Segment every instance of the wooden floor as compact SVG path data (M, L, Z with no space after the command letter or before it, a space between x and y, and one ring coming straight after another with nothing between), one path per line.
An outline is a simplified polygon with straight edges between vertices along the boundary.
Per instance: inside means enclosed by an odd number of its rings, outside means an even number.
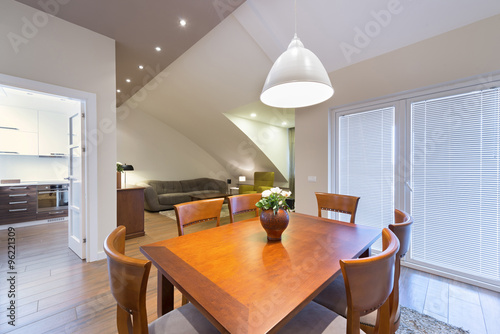
M16 296L16 327L10 326L6 310L9 304L7 278L7 230L0 231L0 333L116 333L115 318L116 305L109 291L106 260L88 263L81 260L67 248L67 222L54 223L16 229L16 269L17 273ZM467 329L474 333L500 334L500 294L442 278L410 269L404 268L402 273L401 290L401 304L444 321ZM140 245L177 236L176 222L161 215L146 212L146 236L128 240L126 247L126 254L133 257L144 258L138 249ZM149 321L156 319L156 270L153 265L148 286L147 304ZM180 294L176 292L176 306L180 306ZM228 223L228 218L222 218L222 223Z

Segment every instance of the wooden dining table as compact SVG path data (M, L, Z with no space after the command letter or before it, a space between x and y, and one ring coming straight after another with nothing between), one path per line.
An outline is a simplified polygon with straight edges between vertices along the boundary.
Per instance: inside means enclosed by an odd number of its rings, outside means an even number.
M381 235L381 230L319 217L295 213L290 213L289 225L278 242L269 242L258 217L197 232L142 246L140 251L158 268L158 317L172 310L174 305L174 286L183 294L223 333L274 333L282 327L321 291L341 273L339 260L356 258L371 246Z

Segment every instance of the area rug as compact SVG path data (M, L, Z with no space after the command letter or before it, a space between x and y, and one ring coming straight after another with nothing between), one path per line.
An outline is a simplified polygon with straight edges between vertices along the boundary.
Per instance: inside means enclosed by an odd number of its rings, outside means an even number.
M171 219L176 220L176 217L174 209L172 209L170 210L160 211L159 213ZM227 217L229 216L229 212L227 204L223 204L221 211L221 216L219 217Z
M396 334L464 334L470 332L448 324L426 315L405 307L401 307L401 320L399 329L397 330Z

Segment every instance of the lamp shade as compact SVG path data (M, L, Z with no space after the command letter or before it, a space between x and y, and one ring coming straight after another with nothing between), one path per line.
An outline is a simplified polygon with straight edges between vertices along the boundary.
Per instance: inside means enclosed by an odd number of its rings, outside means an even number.
M122 165L124 171L133 171L134 169L135 168L131 165L127 165L126 163Z
M334 91L326 70L317 56L309 50L305 48L299 38L295 35L287 49L276 61L270 71L265 82L260 98L263 103L272 107L287 108L299 108L314 105L325 101L333 95Z
M246 177L244 176L239 176L239 182L245 182L246 181Z

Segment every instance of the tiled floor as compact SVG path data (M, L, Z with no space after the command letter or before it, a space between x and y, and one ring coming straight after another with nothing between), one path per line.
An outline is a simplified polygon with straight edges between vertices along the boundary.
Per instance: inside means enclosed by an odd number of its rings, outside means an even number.
M401 305L411 308L440 320L468 330L473 334L496 334L500 333L500 293L495 292L459 282L407 268L402 269L400 300Z

